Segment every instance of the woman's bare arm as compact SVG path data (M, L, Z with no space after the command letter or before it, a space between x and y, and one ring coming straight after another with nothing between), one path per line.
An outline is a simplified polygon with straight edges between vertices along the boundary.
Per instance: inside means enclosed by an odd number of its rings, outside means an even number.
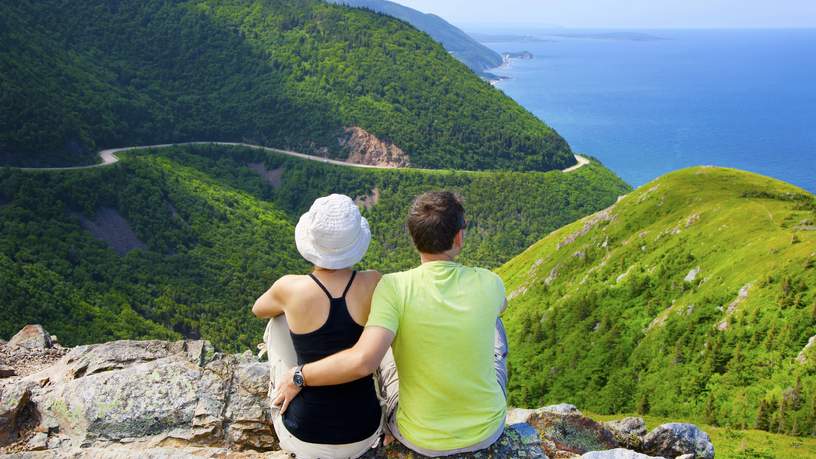
M255 316L259 318L272 318L284 313L284 303L286 286L291 280L288 276L284 276L276 281L265 293L258 298L253 306L252 311Z

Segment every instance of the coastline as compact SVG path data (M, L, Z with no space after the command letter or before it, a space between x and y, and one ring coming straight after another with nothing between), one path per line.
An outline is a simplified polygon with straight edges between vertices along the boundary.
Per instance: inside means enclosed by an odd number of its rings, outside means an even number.
M502 81L511 79L511 77L503 75L499 75L492 73L493 71L511 68L513 61L519 60L530 60L534 59L533 54L528 51L524 51L520 52L504 52L500 53L503 60L502 64L496 67L483 70L482 76L494 87Z

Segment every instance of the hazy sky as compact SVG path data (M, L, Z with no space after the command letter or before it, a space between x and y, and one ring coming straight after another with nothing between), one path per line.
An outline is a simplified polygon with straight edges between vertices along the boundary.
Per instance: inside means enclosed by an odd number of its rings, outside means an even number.
M569 27L608 28L725 27L816 27L816 0L392 0L421 11L435 13L457 25L494 24L555 25Z

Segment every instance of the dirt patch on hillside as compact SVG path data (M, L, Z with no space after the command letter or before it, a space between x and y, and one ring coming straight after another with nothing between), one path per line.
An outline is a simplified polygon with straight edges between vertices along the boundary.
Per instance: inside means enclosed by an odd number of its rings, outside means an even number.
M254 163L247 163L248 168L262 177L264 181L276 189L280 187L282 183L282 179L285 169L283 166L272 170L268 169L264 163L260 162L256 162Z
M126 219L121 216L114 208L99 208L94 218L90 219L83 215L78 215L82 227L89 232L97 239L104 242L119 255L123 255L134 249L145 249L146 246L137 236Z
M358 207L362 207L369 210L375 206L379 202L380 196L380 190L376 187L372 189L370 194L361 196L358 196L354 199L355 203Z
M339 144L348 150L349 154L346 162L356 164L361 164L393 168L410 166L410 156L393 143L381 140L372 134L359 127L345 128L345 135L338 139Z

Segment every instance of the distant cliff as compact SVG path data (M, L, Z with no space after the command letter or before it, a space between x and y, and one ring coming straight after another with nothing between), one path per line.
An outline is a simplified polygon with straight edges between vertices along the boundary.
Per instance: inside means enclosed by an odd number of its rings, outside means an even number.
M330 3L344 4L356 7L366 8L392 16L405 21L428 34L443 45L451 54L481 76L491 76L484 71L502 65L502 56L474 39L463 31L436 15L428 14L385 0L329 0Z

